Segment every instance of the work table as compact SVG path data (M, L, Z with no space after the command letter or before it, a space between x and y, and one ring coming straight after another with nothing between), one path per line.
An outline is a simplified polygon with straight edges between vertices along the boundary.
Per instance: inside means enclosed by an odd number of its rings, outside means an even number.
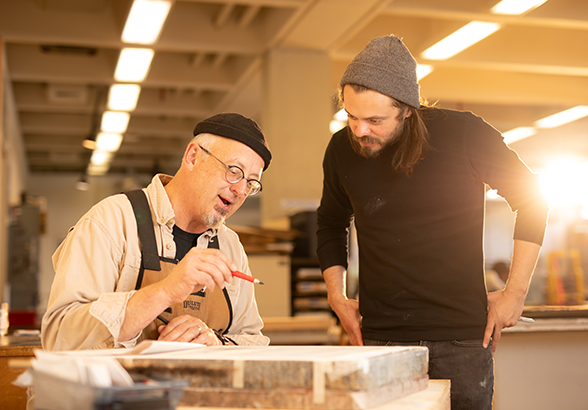
M495 354L495 391L494 410L548 410L556 408L567 409L583 409L588 398L585 387L588 376L588 305L576 305L574 306L526 306L522 315L535 319L534 323L519 322L512 328L504 329Z
M505 333L533 332L561 332L588 331L588 304L583 305L557 306L525 306L522 316L528 317L534 319L534 323L520 322L514 327L502 330Z
M519 322L515 327L504 329L495 358L496 389L495 402L495 410L566 408L574 408L573 403L587 398L585 389L578 387L579 380L588 380L588 304L573 306L526 306L522 315L535 319L534 323ZM40 338L36 336L5 336L0 339L0 389L3 393L0 397L0 408L25 409L26 403L26 391L11 384L24 369L8 368L8 361L15 359L28 359L34 356L34 350L41 347ZM276 329L276 320L268 320L268 333L279 330L283 333L284 329ZM287 326L287 330L298 332L307 325L298 320L294 330ZM443 396L443 386L435 385L436 400ZM278 343L288 342L282 337L276 337ZM413 396L420 399L426 392Z
M527 316L536 319L540 318L544 319L563 318L588 318L588 304L584 304L580 305L547 305L525 306L523 312L523 316Z
M534 323L519 322L515 327L504 329L502 333L537 332L561 332L584 331L588 331L588 318L545 318L541 319L535 319Z
M22 359L27 360L34 357L34 350L41 347L41 342L39 336L9 336L0 336L0 390L2 393L0 396L0 408L5 409L26 409L26 390L12 385L12 382L25 370L21 368L13 368L8 366L8 362L17 359Z

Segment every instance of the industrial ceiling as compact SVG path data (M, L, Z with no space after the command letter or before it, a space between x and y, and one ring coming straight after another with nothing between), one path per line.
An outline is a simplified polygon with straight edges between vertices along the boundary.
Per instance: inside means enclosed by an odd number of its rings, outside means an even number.
M339 79L347 64L373 37L394 33L400 36L420 64L432 64L435 70L421 80L421 94L440 106L474 111L502 132L518 127L531 126L539 119L577 105L588 105L588 3L584 0L550 0L526 14L514 16L492 14L490 10L498 0L187 0L175 0L158 41L151 46L155 53L148 76L141 84L142 90L122 143L110 167L110 172L174 172L194 126L201 119L220 112L237 111L259 120L261 112L263 58L268 50L276 48L310 49L328 53L332 63L332 88L334 94ZM0 0L0 37L4 44L6 61L30 172L84 172L92 152L82 146L82 141L95 130L97 120L105 109L104 93L115 81L113 76L120 50L127 45L121 41L121 33L132 2L124 0ZM573 154L588 159L588 117L557 128L540 130L533 136L511 144L532 169L543 167L553 156ZM421 56L422 51L470 21L484 21L501 23L498 31L464 51L444 61L428 61Z

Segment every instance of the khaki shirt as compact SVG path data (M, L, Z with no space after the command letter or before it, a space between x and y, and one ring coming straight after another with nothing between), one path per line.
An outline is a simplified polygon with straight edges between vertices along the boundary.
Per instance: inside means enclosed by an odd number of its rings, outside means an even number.
M66 350L132 347L136 344L140 334L131 340L122 342L118 340L128 301L133 296L141 261L141 256L135 218L130 202L124 194L117 194L104 199L93 207L70 229L66 238L52 256L55 275L46 312L42 320L42 345L45 350ZM269 345L269 339L261 333L263 323L259 315L254 295L254 285L236 278L226 286L232 304L234 317L227 335L241 345ZM174 212L163 186L172 178L166 175L156 175L149 186L145 189L151 209L159 254L167 258L175 258L176 247L173 238ZM199 237L197 247L206 247L211 236L218 235L220 249L243 272L250 274L247 257L236 233L223 225L217 230L208 230Z

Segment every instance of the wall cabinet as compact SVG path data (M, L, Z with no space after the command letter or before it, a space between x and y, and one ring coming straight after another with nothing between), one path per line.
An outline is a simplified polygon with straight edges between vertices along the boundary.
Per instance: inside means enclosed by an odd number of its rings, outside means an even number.
M265 283L262 285L255 285L256 299L259 311L262 318L271 317L283 317L291 315L291 290L290 267L290 258L288 255L274 254L254 254L248 256L250 269L253 276Z

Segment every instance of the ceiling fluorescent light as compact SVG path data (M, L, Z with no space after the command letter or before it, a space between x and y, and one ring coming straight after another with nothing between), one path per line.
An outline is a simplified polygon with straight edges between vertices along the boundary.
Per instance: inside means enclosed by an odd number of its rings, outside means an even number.
M110 133L102 132L98 134L96 141L96 150L110 152L114 152L118 150L121 144L123 138L122 134L116 133Z
M109 163L112 157L112 154L106 151L94 150L90 159L90 164L98 166L102 166Z
M141 89L139 85L135 84L115 84L110 87L108 98L108 109L116 111L133 111L136 107L138 99Z
M130 113L124 112L106 111L103 115L101 125L101 131L109 133L118 133L122 134L126 131L130 117Z
M455 55L483 39L496 31L500 28L500 24L490 22L472 21L432 46L422 53L423 57L430 60L445 60Z
M110 163L108 163L101 165L97 165L90 163L87 168L86 173L89 175L94 176L98 176L103 175L107 173L110 167Z
M582 118L588 116L588 106L577 106L567 110L557 113L539 120L535 122L535 125L540 128L552 128L557 127L562 125Z
M418 64L416 69L417 77L417 81L421 81L420 80L428 75L433 71L434 67L431 65Z
M123 48L121 51L115 72L115 80L121 82L140 82L144 80L147 74L154 54L154 50L143 48Z
M171 1L155 0L135 0L129 13L121 38L124 43L152 44L156 42L159 36L164 23L171 7Z
M508 144L527 138L536 134L536 129L532 127L519 127L503 133L502 133L505 143Z
M494 6L490 11L495 14L518 15L522 14L539 6L546 2L548 0L503 0Z

